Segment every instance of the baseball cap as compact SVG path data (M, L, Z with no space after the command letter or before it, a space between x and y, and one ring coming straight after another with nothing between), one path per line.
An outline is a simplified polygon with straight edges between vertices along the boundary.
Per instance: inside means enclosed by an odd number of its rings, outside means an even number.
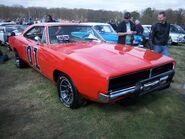
M131 14L128 12L127 11L124 15L124 19L130 19L131 18Z

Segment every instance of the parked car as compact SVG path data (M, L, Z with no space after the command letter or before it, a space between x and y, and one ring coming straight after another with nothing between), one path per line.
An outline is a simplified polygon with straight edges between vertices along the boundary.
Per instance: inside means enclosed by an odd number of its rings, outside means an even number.
M5 42L8 43L8 38L12 35L10 34L14 33L15 36L16 34L16 36L21 34L25 29L27 26L25 25L8 25L7 27L6 25L5 32Z
M19 35L23 32L26 27L27 26L12 24L7 24L3 26L0 26L1 30L0 33L1 31L0 35L0 39L2 43L2 44L6 45L8 43L8 39L12 32L16 34L14 35Z
M151 30L152 25L143 25L142 24L143 28L147 28L150 32Z
M15 22L0 22L0 43L3 44L5 43L4 31L6 26L11 25L15 25Z
M17 23L13 22L0 22L0 27L1 27L9 25L15 25Z
M143 30L143 35L144 35L146 40L149 40L150 30L148 27L143 26L144 32Z
M113 42L117 43L118 37L117 33L116 32L112 27L110 24L106 23L99 23L93 22L90 22L86 23L80 23L83 25L88 25L93 27L103 39L104 41L109 42Z
M172 40L172 43L177 43L175 44L181 43L185 43L185 32L180 26L175 24L171 24L170 29L170 36Z
M175 43L173 44L184 43L185 42L184 35L185 37L185 32L180 26L175 24L171 24L170 27L169 42L169 44ZM152 25L143 25L143 27L147 27L151 32L151 29Z
M152 49L149 42L150 34L150 29L148 27L144 26L143 27L144 31L143 32L144 39L143 44L145 48L147 48Z
M182 25L178 25L185 31L185 25L184 24L180 24Z
M28 27L20 36L10 36L9 43L12 49L15 53L15 60L17 68L21 68L28 64L33 68L54 82L57 86L59 99L66 107L77 108L87 99L98 102L105 103L110 103L132 96L140 96L150 92L167 88L169 87L174 75L176 62L171 58L152 51L136 47L128 46L119 44L102 42L100 37L92 27L88 25L76 24L46 23L41 24L35 24Z

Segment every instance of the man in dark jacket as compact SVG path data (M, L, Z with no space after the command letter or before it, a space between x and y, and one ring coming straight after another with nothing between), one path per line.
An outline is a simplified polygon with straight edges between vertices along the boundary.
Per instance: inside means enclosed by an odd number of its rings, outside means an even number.
M117 29L118 35L118 43L121 44L125 44L132 45L133 41L133 35L136 34L136 31L134 23L130 21L131 15L129 12L126 12L124 15L124 20L119 24Z
M166 16L165 12L160 12L158 15L158 21L160 21L152 26L151 34L151 38L153 49L156 52L160 53L164 55L169 56L168 45L167 47L168 43L170 28L170 24L168 24L166 20Z

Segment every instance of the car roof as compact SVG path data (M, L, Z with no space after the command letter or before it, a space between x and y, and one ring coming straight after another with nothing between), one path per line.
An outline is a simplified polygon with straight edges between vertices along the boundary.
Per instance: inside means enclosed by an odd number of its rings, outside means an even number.
M144 26L143 25L144 30L149 31L150 33L150 29L148 27Z
M141 25L144 27L151 27L153 25Z
M6 27L24 27L24 25L14 24L10 24L12 25L6 25Z
M52 22L48 23L39 23L31 25L33 26L61 26L59 25L64 26L85 26L83 24L77 23L65 23L55 22ZM85 25L88 26L90 25Z
M17 24L14 22L0 22L0 26L13 25Z
M86 22L84 23L80 23L80 24L93 26L100 25L110 25L108 23L104 23L96 22Z
M54 26L85 26L89 27L87 26L92 27L89 25L83 25L79 23L68 23L54 22L51 22L47 23L39 23L33 24L27 27L23 33L23 34L32 28L32 27L39 26L51 27Z

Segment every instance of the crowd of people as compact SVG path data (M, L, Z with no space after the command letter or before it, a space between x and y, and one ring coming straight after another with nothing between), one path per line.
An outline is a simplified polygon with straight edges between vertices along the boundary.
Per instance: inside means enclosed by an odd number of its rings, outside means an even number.
M16 24L24 25L22 24L31 25L36 23L49 22L56 22L52 17L52 16L48 14L49 15L45 15L42 19L37 19L39 18L34 19L30 17L30 18L26 20L25 18L18 18L15 20Z
M158 22L152 26L149 38L150 45L152 46L151 48L156 52L168 56L170 55L168 49L168 42L170 30L170 25L167 21L165 12L160 12L157 17ZM128 12L126 12L123 17L123 21L121 22L117 25L111 19L110 25L117 31L118 37L118 42L116 43L120 44L133 45L134 37L134 35L138 35L142 36L144 30L139 20L135 20L135 23L130 13Z

